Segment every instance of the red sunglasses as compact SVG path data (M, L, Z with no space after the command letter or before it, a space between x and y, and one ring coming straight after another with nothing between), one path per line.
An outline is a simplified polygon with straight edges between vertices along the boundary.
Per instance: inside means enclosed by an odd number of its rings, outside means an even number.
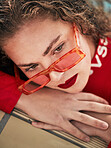
M38 73L32 77L24 83L21 86L20 82L20 78L17 66L15 64L14 68L15 76L17 81L18 87L19 90L24 93L28 95L33 93L44 87L46 85L51 81L49 74L52 71L60 72L64 72L68 70L77 64L85 57L85 53L80 49L79 38L78 31L76 27L74 27L74 31L75 37L76 47L71 50L65 54L53 63L46 69ZM37 85L38 84L40 85Z

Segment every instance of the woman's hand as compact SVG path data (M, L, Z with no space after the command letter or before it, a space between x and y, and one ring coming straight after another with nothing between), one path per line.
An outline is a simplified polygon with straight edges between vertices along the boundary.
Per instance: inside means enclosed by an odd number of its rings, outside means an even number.
M81 130L85 133L90 136L99 136L100 137L109 144L111 140L111 114L96 113L92 112L84 112L87 114L102 120L107 122L109 125L107 129L105 130L98 129L88 125L75 121L71 121L71 123Z
M88 136L80 131L80 130L71 124L70 120L75 120L97 128L103 129L107 129L107 123L83 113L79 112L80 111L92 111L106 113L111 113L111 108L107 103L106 101L101 98L91 94L86 93L70 94L59 91L46 88L42 89L35 93L31 95L27 96L23 94L22 95L16 106L18 108L22 110L32 117L33 118L40 121L41 122L32 122L32 125L38 128L62 130L85 141L88 141Z

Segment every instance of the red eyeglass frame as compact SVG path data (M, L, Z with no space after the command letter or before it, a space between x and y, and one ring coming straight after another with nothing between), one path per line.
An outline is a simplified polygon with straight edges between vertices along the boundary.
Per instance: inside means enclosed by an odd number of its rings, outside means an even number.
M37 91L42 88L49 83L50 79L49 73L52 71L63 72L67 71L68 70L77 64L86 56L85 54L80 48L79 40L78 31L76 27L74 27L75 40L76 42L76 47L71 50L65 54L53 63L46 69L38 73L22 84L20 84L20 77L18 69L16 65L14 65L14 70L17 83L18 87L18 89L22 92L27 95L31 94ZM67 56L75 52L76 52L80 57L75 63L62 70L55 69L57 68L53 66L55 65ZM48 81L47 81L42 85L31 91L29 91L25 89L25 85L26 85L33 80L39 76L41 75L44 75L48 77Z

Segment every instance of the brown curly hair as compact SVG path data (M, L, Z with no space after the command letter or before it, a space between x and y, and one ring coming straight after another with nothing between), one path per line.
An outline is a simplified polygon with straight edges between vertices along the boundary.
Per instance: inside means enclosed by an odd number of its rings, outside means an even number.
M110 31L109 22L108 18L107 18L102 10L95 8L95 7L84 0L2 0L0 3L0 48L1 46L0 53L0 62L2 62L1 66L2 65L5 58L8 59L5 55L2 50L2 47L6 40L7 39L13 36L18 29L24 24L28 21L30 21L33 19L41 19L50 18L56 21L56 20L61 19L68 22L72 23L74 22L79 29L81 33L87 35L92 36L93 40L94 38L95 43L97 43L99 38L101 38L105 37L105 33L109 32Z

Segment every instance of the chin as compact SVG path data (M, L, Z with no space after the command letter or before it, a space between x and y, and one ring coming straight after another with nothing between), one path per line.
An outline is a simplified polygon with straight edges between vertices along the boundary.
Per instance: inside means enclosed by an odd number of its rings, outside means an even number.
M69 93L78 93L82 91L84 87L79 87L77 88L73 86L71 87L66 89L56 88L56 89Z
M78 93L82 91L86 85L87 83L87 81L82 81L82 83L77 83L71 87L66 89L60 89L63 91L69 93Z

